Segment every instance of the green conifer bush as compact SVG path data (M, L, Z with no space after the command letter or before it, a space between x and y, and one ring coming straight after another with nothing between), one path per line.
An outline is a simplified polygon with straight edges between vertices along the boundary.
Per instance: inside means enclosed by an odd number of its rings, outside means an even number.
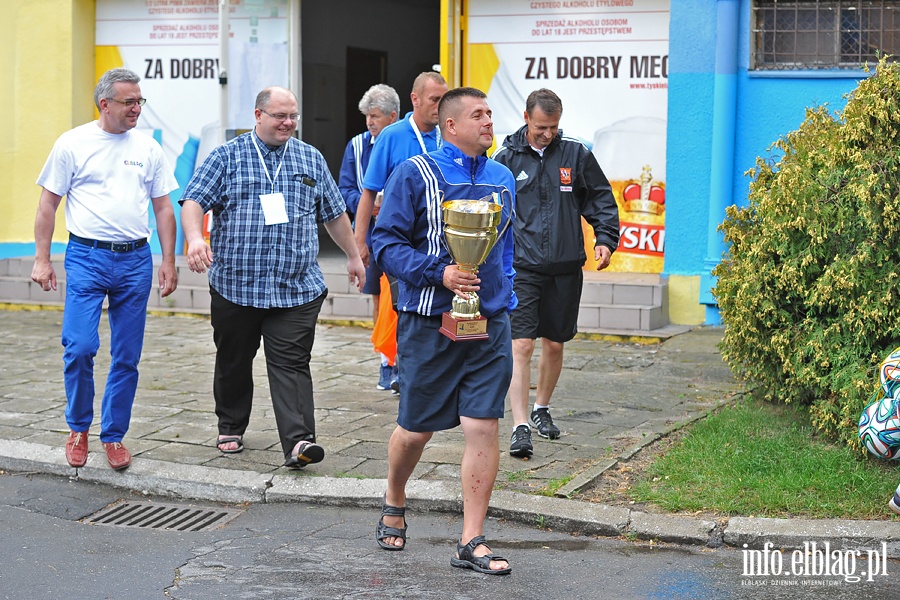
M808 404L815 428L860 449L856 428L859 416L877 383L877 367L888 352L900 343L900 66L882 58L873 75L860 81L843 110L831 115L826 107L808 109L802 125L773 144L781 156L775 160L758 159L751 175L749 202L745 207L730 206L721 227L730 250L712 273L718 278L714 291L726 329L720 350L734 373L765 400Z

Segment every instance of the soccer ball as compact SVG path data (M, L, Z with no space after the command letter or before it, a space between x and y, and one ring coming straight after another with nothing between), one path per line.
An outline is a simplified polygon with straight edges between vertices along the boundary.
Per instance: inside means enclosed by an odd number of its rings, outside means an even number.
M870 453L880 458L892 460L900 460L900 414L898 414L898 399L888 395L869 404L864 410L859 421L859 435L862 443Z

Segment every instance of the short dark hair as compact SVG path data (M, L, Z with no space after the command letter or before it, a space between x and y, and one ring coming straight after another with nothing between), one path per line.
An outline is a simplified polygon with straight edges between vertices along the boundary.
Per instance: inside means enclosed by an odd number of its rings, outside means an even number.
M548 115L561 115L563 108L561 99L553 91L546 88L542 88L532 92L528 97L526 101L526 111L530 117L533 113L533 109L537 106L543 112Z
M469 87L462 87L449 90L443 96L438 106L438 117L442 132L447 117L452 116L457 116L459 111L462 98L468 97L482 99L487 97L485 93L477 88Z

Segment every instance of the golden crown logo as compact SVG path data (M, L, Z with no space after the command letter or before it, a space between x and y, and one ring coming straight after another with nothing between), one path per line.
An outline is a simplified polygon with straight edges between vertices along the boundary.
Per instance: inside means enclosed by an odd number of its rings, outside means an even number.
M639 183L634 182L626 186L623 191L623 198L626 211L630 212L660 215L665 209L665 189L659 185L653 185L650 165L644 165Z

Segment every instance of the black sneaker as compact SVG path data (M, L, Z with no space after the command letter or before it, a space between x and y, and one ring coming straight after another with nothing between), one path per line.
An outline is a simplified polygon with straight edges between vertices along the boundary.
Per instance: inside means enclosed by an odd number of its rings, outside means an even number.
M526 425L520 425L512 432L509 454L513 456L525 458L530 457L533 453L533 447L530 427Z
M530 416L531 423L541 437L551 439L558 439L560 436L560 430L553 422L548 409L539 409L532 412Z

